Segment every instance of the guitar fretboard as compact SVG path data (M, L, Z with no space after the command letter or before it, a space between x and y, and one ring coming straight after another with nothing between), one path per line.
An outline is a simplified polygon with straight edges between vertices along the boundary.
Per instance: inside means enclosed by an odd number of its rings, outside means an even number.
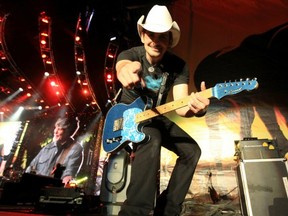
M171 102L158 106L154 108L144 111L140 113L136 114L135 118L135 122L138 123L148 120L157 116L162 115L180 108L187 106L188 103L190 99L190 96L188 96ZM199 92L203 97L209 98L213 96L212 88L210 88L203 91Z

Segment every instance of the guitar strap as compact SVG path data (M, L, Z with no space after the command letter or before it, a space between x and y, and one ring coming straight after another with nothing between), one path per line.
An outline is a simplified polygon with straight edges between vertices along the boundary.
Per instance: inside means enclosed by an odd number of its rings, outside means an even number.
M165 91L167 78L169 74L170 73L165 72L164 74L163 72L162 79L162 80L158 95L158 97L157 101L156 106L159 106L161 102L164 91Z
M156 106L159 106L161 102L164 91L165 91L167 78L169 74L170 73L164 72L162 76L162 80L158 95L158 97L157 101ZM134 143L130 142L130 144L126 146L126 150L130 155L130 160L134 161L133 160L135 156L135 153L134 153L137 149L137 145L134 145Z

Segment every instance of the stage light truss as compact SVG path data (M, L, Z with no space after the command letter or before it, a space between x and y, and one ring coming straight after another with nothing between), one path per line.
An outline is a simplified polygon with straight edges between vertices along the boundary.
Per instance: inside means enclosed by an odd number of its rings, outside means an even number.
M55 82L55 85L50 85L55 88L55 95L57 99L57 104L64 105L70 104L69 105L69 107L73 110L71 111L75 111L75 108L66 95L64 91L63 86L59 77L55 63L52 46L52 38L51 29L52 31L51 25L52 21L50 17L45 13L47 12L41 12L38 19L39 23L39 42L41 54L45 71L45 74L47 71L49 75L46 79L50 83Z
M107 47L105 59L104 74L104 78L107 94L109 99L112 100L116 95L116 90L115 81L116 77L115 72L115 67L116 57L119 47L118 45L110 41Z
M21 105L30 106L39 106L43 100L41 96L32 83L19 68L12 57L8 49L5 38L5 24L9 15L10 14L5 14L4 16L0 16L0 73L1 77L0 84L0 93L2 101L0 105L2 111L9 117L14 111L16 109ZM20 88L23 91L19 91ZM5 97L7 98L2 98L2 96Z
M97 102L97 99L95 95L89 79L86 62L85 53L83 45L83 29L81 25L81 12L78 17L75 33L74 47L75 65L77 77L77 83L80 85L83 97L87 98L86 99L87 105L88 106L94 107L100 110L100 108ZM89 16L86 18L90 20Z

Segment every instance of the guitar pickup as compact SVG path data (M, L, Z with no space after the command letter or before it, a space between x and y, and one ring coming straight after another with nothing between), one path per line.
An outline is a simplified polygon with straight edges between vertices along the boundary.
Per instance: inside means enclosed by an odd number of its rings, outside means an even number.
M123 120L125 119L122 118L118 118L120 119L116 119L114 122L113 127L113 132L120 130L123 128Z
M109 144L111 144L115 142L120 142L122 140L122 136L118 136L120 137L115 137L107 139L106 138L106 143Z

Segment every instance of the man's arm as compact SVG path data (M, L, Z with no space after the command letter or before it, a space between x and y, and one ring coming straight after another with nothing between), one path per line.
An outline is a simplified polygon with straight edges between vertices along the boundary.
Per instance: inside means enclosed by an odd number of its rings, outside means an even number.
M62 181L65 185L71 180L74 178L75 178L82 166L84 158L84 154L82 146L79 144L75 144L78 145L77 147L71 155L70 155L66 165L66 167L62 175ZM74 150L72 149L71 149L72 151Z
M26 173L30 173L32 171L36 171L37 173L37 170L35 170L37 167L38 162L43 150L42 148L30 163L28 167L27 167L25 171Z

